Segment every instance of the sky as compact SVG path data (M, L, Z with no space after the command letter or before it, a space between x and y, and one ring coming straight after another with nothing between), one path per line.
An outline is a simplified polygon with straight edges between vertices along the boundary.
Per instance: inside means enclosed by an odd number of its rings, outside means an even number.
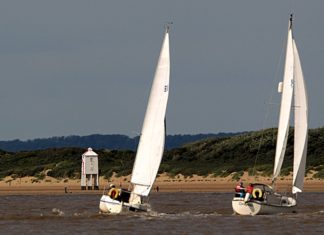
M152 81L163 38L165 22L173 21L170 32L171 71L170 94L167 112L167 134L189 134L248 131L277 126L280 97L276 91L278 82L282 79L289 13L294 12L294 33L300 55L309 96L309 127L316 128L324 125L323 89L324 85L324 27L324 0L274 0L270 1L250 0L117 0L56 0L0 1L0 105L1 109L0 140L22 139L20 140L58 136L100 134L123 134L134 137L140 133Z

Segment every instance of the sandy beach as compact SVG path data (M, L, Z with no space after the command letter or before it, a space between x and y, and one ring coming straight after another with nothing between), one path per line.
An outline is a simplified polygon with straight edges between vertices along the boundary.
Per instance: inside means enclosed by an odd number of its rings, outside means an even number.
M99 190L81 190L80 181L79 179L58 179L47 177L41 181L33 177L28 177L12 179L11 177L7 177L0 182L0 195L38 194L63 194L67 193L90 194L102 194L104 187L112 183L119 187L127 188L129 185L130 176L125 177L112 177L108 180L100 176L99 185ZM162 174L157 178L152 191L155 193L158 186L159 192L232 192L238 181L232 179L231 175L227 177L218 177L208 176L206 177L194 175L191 177L185 177L181 175L170 177L166 174ZM324 180L312 178L312 173L305 178L304 192L324 192ZM271 177L261 177L263 176L251 177L246 173L240 178L246 185L251 182L258 182L271 185ZM286 177L281 177L277 182L277 190L285 192L289 192L291 189L292 176L288 176Z

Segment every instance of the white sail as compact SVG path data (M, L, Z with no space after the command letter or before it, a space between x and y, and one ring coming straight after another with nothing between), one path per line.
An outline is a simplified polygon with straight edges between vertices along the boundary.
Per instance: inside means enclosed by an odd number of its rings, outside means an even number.
M138 195L144 196L148 195L155 180L162 157L164 149L165 137L165 125L164 123L168 98L169 92L170 61L169 46L169 34L167 29L165 34L152 86L147 108L145 116L138 148L132 173L131 182L133 184L133 188L132 192Z
M294 138L294 154L293 177L293 186L292 193L302 192L304 180L305 173L306 157L307 153L308 127L308 109L307 94L300 61L298 52L295 40L293 40L294 58L294 77L295 81L294 85L295 89L295 95L294 99L295 103L295 109L294 116L295 120L294 127L295 125Z
M276 151L274 168L273 177L273 181L280 173L286 148L287 141L289 128L289 124L293 92L294 80L293 82L294 68L294 61L293 48L292 35L291 22L289 26L287 43L285 67L282 91L281 105L280 110L279 122L277 138Z
M278 91L282 92L277 141L273 178L274 181L280 173L286 148L289 129L289 122L292 104L292 99L294 94L294 156L292 193L295 194L303 190L307 151L308 131L308 113L307 94L297 47L292 32L292 16L291 14L289 24L286 54L286 58L284 76L283 82L279 83ZM232 201L232 206L235 213L242 215L271 214L294 212L297 205L297 197L293 196L282 195L269 186L257 183L253 184L255 192L252 200L246 200L240 193L236 193ZM258 189L258 194L255 193Z

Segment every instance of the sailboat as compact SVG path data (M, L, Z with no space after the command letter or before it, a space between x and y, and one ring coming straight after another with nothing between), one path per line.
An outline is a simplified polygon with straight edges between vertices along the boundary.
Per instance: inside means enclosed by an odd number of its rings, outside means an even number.
M236 214L245 215L270 214L295 212L297 204L297 193L302 193L304 181L307 152L308 130L308 109L307 94L300 60L296 44L293 33L293 16L291 13L289 22L287 43L285 65L283 82L279 82L278 91L282 93L281 100L279 123L277 137L276 150L272 182L274 183L280 173L285 153L288 138L290 114L293 106L294 114L294 156L293 169L292 196L282 195L275 191L274 187L263 184L252 184L253 188L252 197L248 200L236 194L232 201L232 205L233 209ZM294 104L292 106L292 100L294 100Z
M166 25L166 29L162 46L150 94L138 147L131 176L131 185L132 189L128 190L112 186L108 191L104 191L99 203L100 212L106 213L117 214L123 211L147 211L149 207L148 203L144 203L144 199L148 197L158 172L164 150L165 140L165 119L167 104L169 93L170 67L169 36L169 25Z

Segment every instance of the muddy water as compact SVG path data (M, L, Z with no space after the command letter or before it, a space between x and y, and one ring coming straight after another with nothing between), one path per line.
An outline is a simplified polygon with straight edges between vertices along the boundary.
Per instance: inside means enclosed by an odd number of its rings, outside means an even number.
M234 216L231 207L231 200L232 194L226 193L154 193L150 198L152 211L148 213L128 213L112 216L98 214L98 207L100 195L80 195L76 194L60 195L38 195L0 196L0 234L324 234L324 193L305 193L300 195L298 199L299 206L297 214L285 214L266 216L258 216L250 217Z

